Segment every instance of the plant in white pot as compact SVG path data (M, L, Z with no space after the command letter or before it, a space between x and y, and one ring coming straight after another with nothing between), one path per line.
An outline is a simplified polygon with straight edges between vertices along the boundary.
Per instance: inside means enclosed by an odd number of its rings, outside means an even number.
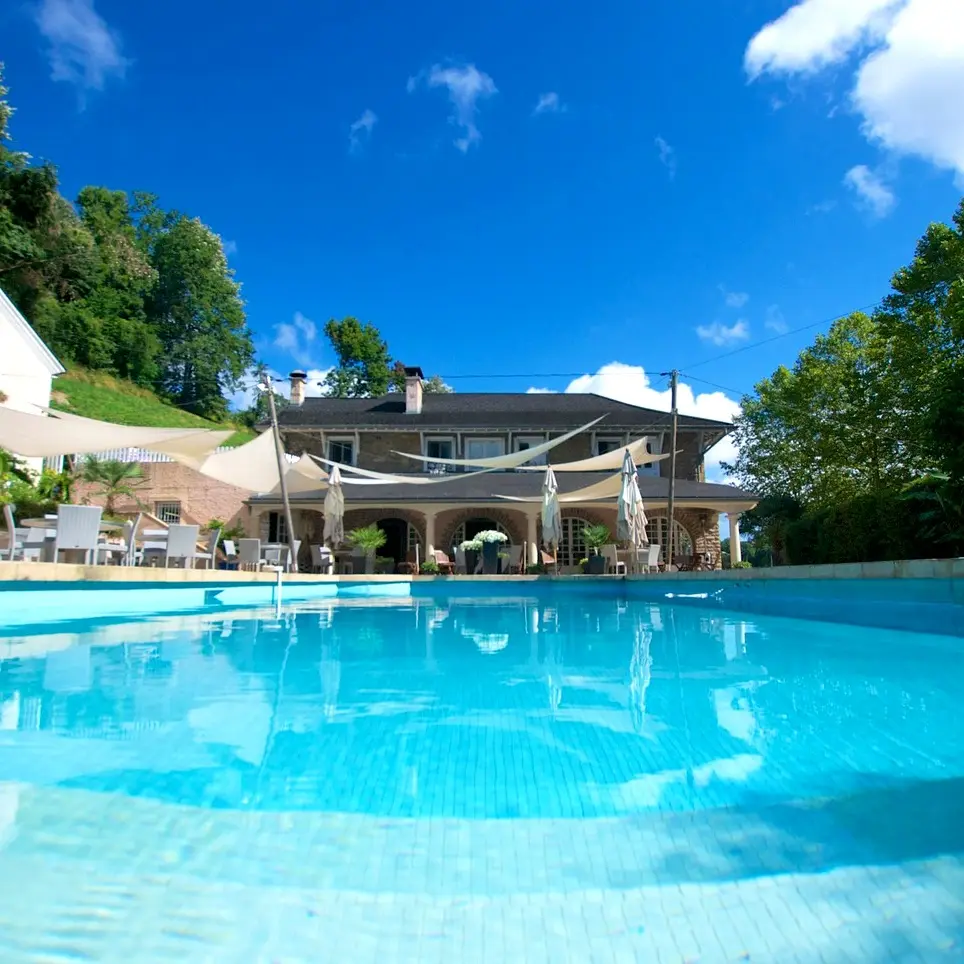
M387 534L374 523L349 532L346 539L356 552L352 554L364 558L364 566L365 574L373 574L375 569L375 558L378 549L382 548L387 540Z
M466 575L474 575L477 566L479 555L482 550L482 543L476 536L475 538L464 540L459 546L465 556Z
M587 572L591 574L604 574L606 570L605 558L599 554L599 549L611 542L611 533L608 527L602 524L588 525L583 532L584 543L589 551Z
M484 530L476 535L476 539L480 542L482 547L483 573L488 574L498 574L499 568L499 551L502 545L508 541L507 535L497 530Z

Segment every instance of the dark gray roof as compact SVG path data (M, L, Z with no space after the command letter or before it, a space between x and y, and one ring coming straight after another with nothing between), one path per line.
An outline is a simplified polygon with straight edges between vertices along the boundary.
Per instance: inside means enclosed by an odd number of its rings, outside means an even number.
M361 485L344 484L343 489L347 506L369 503L433 502L438 503L499 503L508 507L512 505L495 496L538 497L541 493L543 472L528 472L495 472L480 474L467 478L456 473L440 483L428 485L395 484ZM682 508L689 502L722 501L755 502L757 497L736 487L717 483L704 483L677 479L675 498ZM561 473L557 473L560 495L606 480L612 473ZM668 479L649 475L639 475L639 486L644 501L666 500L668 492ZM325 491L312 494L292 496L292 501L300 504L306 502L324 502ZM279 496L256 496L252 502L278 503Z
M406 415L404 394L391 394L375 398L307 398L302 405L289 407L279 414L281 427L338 429L343 428L431 429L526 430L571 430L602 416L597 431L620 428L629 430L670 428L669 413L634 406L598 395L585 393L465 393L424 395L422 414ZM681 415L678 423L682 427L716 430L721 437L733 428L729 423Z

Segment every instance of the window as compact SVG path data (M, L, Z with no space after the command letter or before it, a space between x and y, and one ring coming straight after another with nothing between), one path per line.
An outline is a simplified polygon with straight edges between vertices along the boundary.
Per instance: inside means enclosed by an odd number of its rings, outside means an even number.
M596 442L596 454L597 456L606 454L623 447L623 439L616 437L597 437Z
M328 459L334 462L346 465L354 465L355 448L354 439L329 439L327 444L328 448Z
M486 530L495 530L503 533L509 538L509 534L503 525L494 520L480 517L467 520L456 527L453 536L453 549L459 546L462 542L472 538L480 532Z
M425 455L431 459L451 459L455 457L455 446L454 439L450 437L438 437L425 439ZM426 462L426 470L433 474L441 474L455 471L457 466L439 462L440 463Z
M640 475L660 476L660 465L659 461L640 465L638 470ZM651 455L660 454L659 440L652 438L647 438L645 448L647 453Z
M577 567L582 559L587 557L587 551L584 534L588 524L584 519L565 516L562 520L562 539L557 551L557 564L561 567Z
M505 454L505 440L496 438L466 438L465 443L465 459L469 460L501 456Z
M659 544L662 548L661 561L666 561L668 546L668 537L667 516L650 519L647 524L647 534L651 543ZM693 551L692 541L689 534L678 521L674 521L674 555L692 555Z
M155 503L154 514L160 521L167 525L175 525L180 523L181 513L181 503L177 501L171 501L169 502L159 502Z
M273 543L286 543L288 539L286 521L283 513L271 512L268 515L268 542Z
M514 450L517 452L522 452L539 446L545 443L545 438L541 436L532 436L528 437L516 437L514 441ZM526 465L545 465L547 461L547 453L543 453L527 461Z

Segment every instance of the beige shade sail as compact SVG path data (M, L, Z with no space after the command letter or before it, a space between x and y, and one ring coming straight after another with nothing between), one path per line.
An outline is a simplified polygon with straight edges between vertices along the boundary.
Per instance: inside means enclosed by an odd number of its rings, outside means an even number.
M211 452L232 433L204 429L162 428L120 425L91 419L67 413L52 412L48 415L36 415L25 413L0 405L0 447L24 457L39 457L96 453L119 448L142 448L161 451L156 446L175 443L193 451L191 457L197 460L198 453Z
M556 446L591 428L606 416L600 417L572 431L541 444L525 450L500 456L485 457L473 460L439 458L400 452L393 453L404 457L428 463L498 469L515 468L549 451ZM544 467L539 467L541 472Z
M484 474L488 474L497 470L487 469L470 473L448 474L433 476L398 475L363 469L346 465L311 454L310 458L316 462L338 469L340 473L350 473L361 478L346 474L341 474L341 484L398 484L427 485L448 482L458 479L465 479Z
M570 503L614 500L620 493L622 485L622 473L620 472L592 485L567 493L559 495L558 499L561 504ZM544 500L540 497L518 497L502 495L495 496L508 501L527 503L540 503Z
M619 448L595 457L553 465L554 472L614 471L621 467L625 451L629 450L637 466L654 463L669 458L668 454L651 454L646 452L647 439L645 437L630 443L626 448ZM543 471L544 466L534 466L524 465L519 468L523 471Z
M203 475L257 494L271 493L280 487L280 482L272 432L266 431L250 442L229 451L216 453L205 459L198 469ZM303 494L324 488L326 473L309 459L302 457L299 461L286 463L285 476L288 489L291 494Z

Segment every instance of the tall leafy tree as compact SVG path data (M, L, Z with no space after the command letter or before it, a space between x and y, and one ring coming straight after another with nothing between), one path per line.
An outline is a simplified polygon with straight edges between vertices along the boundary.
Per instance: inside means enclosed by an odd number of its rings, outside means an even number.
M178 405L210 418L223 418L227 410L226 395L232 392L252 362L253 346L247 325L239 286L227 264L220 238L197 219L179 216L168 226L163 226L145 239L152 266L157 273L157 283L147 303L147 317L154 327L162 348L158 388Z
M915 438L930 466L948 473L956 486L964 488L964 203L963 199L949 224L932 223L919 241L912 263L896 272L892 281L893 292L886 298L878 319L891 350L893 371L900 384Z
M357 318L349 316L341 320L331 319L327 322L324 329L336 356L337 363L325 378L329 393L336 397L371 397L385 394L397 378L387 345L380 332L373 324L360 322Z
M800 501L825 504L844 495L893 489L910 480L921 465L913 444L907 409L900 396L900 385L890 365L888 345L875 320L860 312L836 322L827 334L818 337L814 345L802 352L791 370L783 367L757 385L755 395L743 399L743 411L736 424L737 461L728 468L745 486L764 495L787 496Z
M443 381L440 375L433 375L424 381L423 386L423 391L427 393L436 394L447 394L454 393L454 388Z

